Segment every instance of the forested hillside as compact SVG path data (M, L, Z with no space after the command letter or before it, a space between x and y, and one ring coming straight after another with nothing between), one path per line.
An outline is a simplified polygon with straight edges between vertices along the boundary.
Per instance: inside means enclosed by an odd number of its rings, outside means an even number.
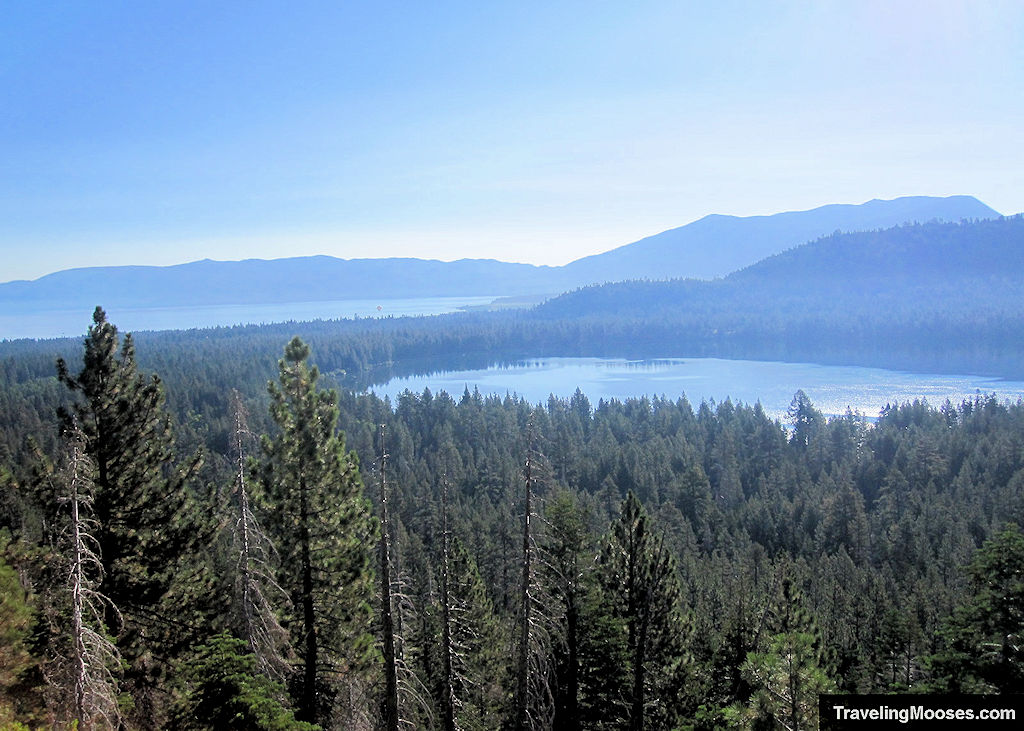
M56 343L26 343L7 348L0 373L0 634L0 721L43 727L204 729L459 728L627 729L813 727L818 692L1016 692L1024 681L1024 662L1016 646L1024 597L1019 580L1024 559L1024 406L981 397L961 404L893 404L872 427L856 413L826 421L802 393L795 394L787 425L770 420L757 405L640 399L592 404L583 393L542 405L471 394L405 394L394 403L336 388L350 378L346 365L403 347L486 349L503 326L526 336L531 320L466 318L318 325L122 337L99 310L85 343Z
M1018 284L1024 276L1024 216L996 220L907 226L858 234L837 234L778 255L720 281L636 281L579 289L527 311L471 312L441 316L325 321L138 334L143 365L174 380L217 361L217 372L208 377L228 389L240 384L261 384L273 376L276 349L296 333L313 345L322 368L336 376L343 386L359 389L403 375L461 368L481 368L498 362L550 356L648 357L722 357L871 366L921 372L975 374L1024 379L1024 310ZM0 380L16 384L50 375L56 356L70 357L79 347L73 339L0 342ZM174 398L193 398L187 381Z
M1024 311L1018 285L1024 275L1024 216L999 219L900 226L879 231L832 235L769 258L716 282L688 280L624 282L576 290L537 307L532 316L546 323L573 323L580 329L601 331L605 340L649 353L652 342L681 354L857 364L943 372L982 373L1013 377L1021 375L1024 361L1019 334L1024 326Z

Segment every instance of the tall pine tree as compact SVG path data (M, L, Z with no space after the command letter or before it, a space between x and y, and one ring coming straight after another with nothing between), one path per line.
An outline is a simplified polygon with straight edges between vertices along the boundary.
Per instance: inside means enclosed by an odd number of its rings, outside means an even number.
M79 397L69 409L60 409L59 416L66 431L80 428L85 452L93 466L91 481L94 487L93 516L97 524L93 534L103 570L98 592L120 609L120 615L108 612L106 626L118 631L117 646L129 666L124 679L133 696L140 725L159 724L159 703L154 694L167 661L193 642L195 631L189 624L190 591L194 590L201 576L194 554L204 536L187 482L199 465L199 456L179 463L169 416L165 410L163 388L158 376L147 377L138 372L133 341L129 334L120 343L117 328L107 321L104 311L97 306L84 344L83 369L73 376L63 358L57 361L58 379Z
M310 348L297 336L286 346L278 383L270 383L271 415L280 429L273 438L264 437L263 478L273 517L267 524L281 556L280 581L291 597L293 613L289 625L301 668L292 685L300 720L336 727L348 727L352 719L337 719L334 706L342 683L359 685L373 658L374 641L370 631L373 575L368 548L373 545L377 529L363 492L356 453L346 452L343 435L337 431L337 393L318 389L319 369L308 364Z
M754 692L750 701L751 722L756 727L771 723L795 731L818 728L818 696L824 693L835 692L835 686L825 669L819 634L812 619L805 609L802 591L787 577L781 581L781 592L775 598L766 618L770 634L765 651L749 653L741 671Z
M634 731L650 728L672 728L678 715L683 695L683 677L686 671L682 641L684 626L680 612L681 592L675 561L660 535L654 535L649 517L632 490L622 505L620 516L612 525L601 554L601 578L604 590L612 600L617 614L626 626L630 675L628 692L629 704L629 728Z

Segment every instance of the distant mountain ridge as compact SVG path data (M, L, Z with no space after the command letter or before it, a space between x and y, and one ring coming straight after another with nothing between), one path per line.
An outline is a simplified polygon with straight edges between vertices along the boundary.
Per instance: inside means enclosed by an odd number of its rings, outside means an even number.
M949 223L906 224L881 230L833 234L774 255L717 280L626 281L585 287L549 300L535 310L539 316L547 318L621 316L648 318L675 311L718 316L731 320L785 304L796 315L805 319L830 308L852 305L884 313L884 303L912 308L917 312L936 312L957 303L975 311L985 304L1024 315L1024 303L1019 294L1019 284L1024 278L1024 214L1008 217Z
M461 260L453 262L403 258L343 260L325 255L267 260L218 261L204 260L166 267L146 266L102 267L65 270L35 280L0 284L0 302L23 303L59 303L59 307L93 306L98 303L128 307L177 306L199 304L245 304L353 299L505 294L503 284L517 293L547 293L552 268L487 260Z
M546 301L529 312L534 320L571 333L590 350L583 354L643 358L669 355L863 365L928 373L975 374L1024 379L1024 304L1019 285L1024 279L1024 214L996 219L903 225L881 230L831 235L773 256L721 279L636 280L585 287Z
M579 281L603 283L602 272L616 271L619 280L688 278L707 279L722 277L771 255L835 232L866 231L889 228L899 224L940 220L955 222L965 219L988 219L1001 215L972 196L955 196L944 198L917 196L884 201L876 199L860 205L833 204L805 211L780 213L768 216L737 217L712 214L685 226L669 230L613 250L574 261L565 267Z
M539 266L469 258L452 262L406 258L344 260L328 256L299 257L270 260L217 261L205 260L167 267L143 266L96 267L60 271L35 280L0 283L0 304L17 311L78 308L95 306L148 307L219 304L245 304L377 298L490 295L552 295L585 285L629 279L716 278L838 230L867 231L915 221L998 218L998 213L971 196L954 196L946 198L910 197L886 201L875 200L859 205L836 204L805 211L750 217L710 215L692 223L559 267Z
M939 284L946 286L969 280L999 281L1008 280L1019 283L1024 276L1024 215L951 224L931 223L860 232L836 233L768 257L732 273L724 281L742 286L754 282L778 286L785 282L818 283L828 288L843 283L864 287L875 283L881 286L933 286Z

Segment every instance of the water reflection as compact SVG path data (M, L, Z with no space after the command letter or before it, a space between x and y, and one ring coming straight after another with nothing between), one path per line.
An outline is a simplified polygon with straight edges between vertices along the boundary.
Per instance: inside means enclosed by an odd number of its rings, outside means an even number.
M1001 400L1024 399L1024 382L967 375L920 374L861 367L707 358L668 358L637 360L606 358L537 358L473 369L459 370L397 378L370 388L379 395L394 398L407 389L415 392L443 390L458 398L465 390L479 389L482 394L516 394L533 403L544 403L551 394L568 399L579 387L595 405L599 399L620 399L643 396L663 396L673 400L684 395L695 406L702 401L760 403L768 414L784 420L795 391L802 388L818 409L828 415L841 415L850 410L874 418L887 405L922 399L937 407L948 399L954 403L977 396L995 394Z

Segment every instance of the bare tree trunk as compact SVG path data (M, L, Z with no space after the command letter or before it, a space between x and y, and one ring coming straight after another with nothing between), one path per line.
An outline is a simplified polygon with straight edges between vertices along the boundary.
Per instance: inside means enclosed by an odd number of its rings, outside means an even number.
M455 719L456 705L453 671L453 657L454 651L452 640L451 621L452 608L449 584L449 563L450 537L448 525L448 485L446 477L442 485L441 517L442 521L442 556L440 590L441 594L442 624L442 697L443 726L444 731L455 731L456 727Z
M317 722L318 710L318 697L316 685L318 673L318 654L314 607L310 533L309 528L310 515L306 482L304 476L300 480L300 556L302 579L302 587L300 600L303 618L304 669L303 674L302 705L303 720L313 723Z
M249 434L246 415L239 392L232 393L232 408L234 420L235 477L234 491L237 501L235 518L231 523L234 545L237 552L236 600L240 602L241 630L250 649L265 675L282 681L289 672L289 664L284 655L290 653L286 632L279 622L266 592L272 588L283 598L287 595L276 582L271 564L275 549L254 515L247 484L245 439Z
M255 640L256 632L252 593L252 578L251 574L252 558L250 543L250 512L245 481L245 451L243 441L245 427L239 393L233 392L233 405L235 425L234 432L237 464L236 465L235 487L238 497L238 513L237 523L240 546L239 567L240 574L242 611L247 643L254 654L259 657Z
M76 442L73 447L70 487L72 566L71 574L73 653L75 705L74 718L79 728L85 728L86 652L83 630L83 585L84 581L83 554L83 540L79 510L78 480L80 451Z
M532 462L528 455L525 465L525 501L523 518L522 571L522 581L519 600L520 620L518 653L516 665L517 681L515 719L515 729L520 730L529 729L529 664L531 617L531 596L530 591L532 576L532 558L531 535Z
M70 718L78 729L115 728L120 721L117 683L112 670L120 665L120 655L106 634L103 617L106 610L119 622L120 612L93 586L102 578L102 563L95 547L97 543L89 529L96 524L88 515L92 505L91 483L88 475L92 467L83 450L81 433L76 429L69 436L70 450L63 498L59 500L69 506L69 523L66 534L68 561L68 588L71 594L70 678L72 705Z
M281 599L287 600L287 594L276 582L271 564L274 549L254 513L246 473L246 437L251 437L245 408L238 390L231 393L231 410L234 422L233 441L235 465L233 493L237 501L233 508L237 512L230 522L233 546L237 554L236 599L240 604L243 637L265 676L284 681L291 670L286 655L292 656L287 633L276 616L267 594L270 589L279 594Z
M381 450L380 463L381 538L380 543L381 583L381 606L385 683L385 728L389 731L397 731L399 722L398 703L398 688L394 620L392 608L390 541L387 508L387 494L386 471L387 455L384 436L385 426L381 424L379 433Z

